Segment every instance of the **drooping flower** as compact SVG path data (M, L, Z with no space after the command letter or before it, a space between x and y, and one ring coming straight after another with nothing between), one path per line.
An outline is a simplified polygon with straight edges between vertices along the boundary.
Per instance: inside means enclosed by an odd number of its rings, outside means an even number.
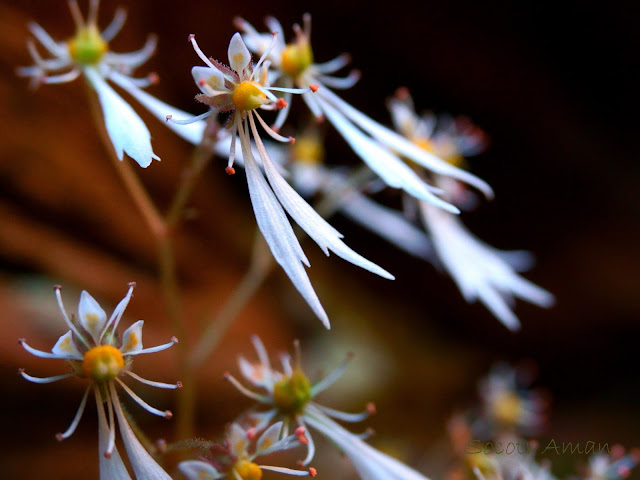
M509 329L516 330L521 325L511 308L516 296L542 307L550 307L555 300L552 294L520 276L517 272L527 270L532 262L531 255L527 252L514 251L506 252L494 248L479 240L468 231L458 217L433 206L429 202L419 201L417 207L432 242L432 246L437 259L449 273L468 302L478 299ZM467 120L455 120L448 118L436 119L433 115L417 116L407 89L400 89L395 97L388 103L395 126L407 139L424 150L433 152L453 164L462 165L466 156L474 155L484 148L484 134ZM445 199L461 206L473 204L473 197L459 181L437 174L432 174L435 185L442 190Z
M355 252L340 240L343 236L324 220L284 179L266 149L257 129L258 122L274 140L289 143L292 139L284 138L267 126L257 110L272 110L283 107L284 101L275 97L272 91L284 91L288 93L310 93L312 89L277 88L269 86L267 51L254 66L251 61L251 54L237 32L231 39L228 51L230 68L206 57L200 49L193 35L189 37L196 52L206 65L193 67L192 74L201 92L196 98L212 108L200 116L185 120L167 119L178 124L192 124L219 112L232 112L229 124L231 139L227 172L232 174L236 147L235 136L239 137L251 200L258 225L276 260L282 267L298 290L324 324L329 329L329 320L311 284L303 265L310 265L287 218L286 211L319 246L328 256L330 251L350 262L385 278L393 279L392 275ZM250 139L254 140L264 171L264 175L254 156ZM278 36L274 36L271 44L272 48Z
M146 78L131 78L133 70L147 61L154 52L156 45L156 37L150 36L141 50L127 53L116 53L109 50L109 43L121 29L126 19L126 13L122 8L116 11L114 18L107 28L100 33L97 24L99 0L90 0L88 18L84 20L76 0L69 0L69 5L76 28L76 34L66 42L57 42L37 23L30 23L29 28L34 37L53 58L45 58L41 56L33 40L27 42L29 52L35 64L28 67L22 67L17 70L18 75L31 78L32 88L42 84L53 84L70 82L82 75L97 95L102 108L106 128L118 158L123 161L124 152L135 160L141 167L148 167L153 159L160 160L153 152L150 140L150 133L143 121L128 103L123 100L106 81L112 81L131 93L135 89L148 86L155 82L157 78L153 73Z
M316 476L316 470L312 467L307 470L298 470L275 466L258 464L254 462L258 457L293 448L300 445L298 437L293 434L279 440L282 427L281 421L272 425L262 433L255 443L253 453L249 453L252 441L256 436L256 429L245 430L237 422L231 425L226 440L226 444L218 450L224 452L224 458L215 461L201 460L182 461L179 465L179 470L190 480L216 480L224 478L239 480L260 480L264 470L296 476Z
M142 338L143 321L139 320L124 331L118 348L117 327L131 298L135 284L131 283L124 299L117 305L109 319L104 311L92 296L85 291L81 293L77 315L68 315L63 305L59 286L54 287L58 304L63 317L70 330L60 337L52 349L52 353L35 349L27 344L25 339L18 340L24 349L37 357L67 360L72 372L44 378L30 376L21 368L20 373L25 379L35 383L51 383L74 375L88 380L88 384L75 417L66 431L55 436L60 442L74 433L80 421L90 394L94 395L98 409L100 479L131 479L115 445L116 419L126 451L137 480L170 480L169 476L154 460L137 439L123 411L116 389L116 383L138 404L150 413L169 419L173 414L169 411L161 411L149 405L134 393L119 377L126 375L146 385L162 388L173 389L181 387L181 383L169 384L147 380L130 370L133 359L137 355L162 351L177 343L175 336L169 343L143 349Z
M304 93L303 98L314 116L320 120L327 118L364 162L391 187L402 189L414 197L429 202L453 213L459 213L457 208L437 196L433 187L424 182L409 165L404 162L401 155L433 172L461 180L477 187L488 196L492 196L492 191L486 182L422 149L396 133L371 119L340 98L331 89L348 89L356 83L360 75L355 71L344 78L329 76L348 64L349 56L342 55L326 63L314 63L313 53L310 42L311 18L309 14L304 14L304 29L294 24L295 42L285 44L282 26L274 17L267 17L266 22L270 30L278 33L275 47L270 47L268 41L269 35L260 33L244 19L236 19L236 26L244 32L244 39L250 49L260 55L266 55L277 72L271 82L289 87L307 88L311 85L321 86L315 95ZM288 107L279 112L273 128L279 129L283 124L288 113ZM284 98L288 106L292 95L285 93Z
M244 378L260 391L256 392L248 389L230 374L226 374L227 379L241 392L267 408L263 411L253 412L248 415L256 431L261 431L274 421L282 422L280 437L287 437L292 430L307 447L307 456L300 464L308 465L314 457L315 445L308 427L320 433L336 445L349 459L362 478L366 480L425 480L426 477L397 460L373 448L364 441L368 433L361 435L353 434L337 423L334 419L346 422L360 422L376 411L372 403L361 413L347 413L317 404L313 399L320 393L332 385L345 372L350 356L334 370L318 382L312 384L302 369L300 363L299 346L296 342L296 359L293 366L290 355L284 354L280 356L282 371L272 368L266 349L258 337L254 336L252 341L258 356L259 363L251 363L243 357L239 357L239 367Z

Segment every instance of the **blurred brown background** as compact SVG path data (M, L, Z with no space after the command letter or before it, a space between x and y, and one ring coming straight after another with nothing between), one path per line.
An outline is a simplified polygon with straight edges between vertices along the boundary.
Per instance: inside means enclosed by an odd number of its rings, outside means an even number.
M549 312L519 302L516 311L524 328L512 335L480 305L467 305L450 279L336 216L332 221L356 250L393 272L398 279L392 284L324 254L308 241L304 246L313 266L309 274L332 320L333 330L326 333L279 269L242 314L208 367L201 371L198 435L211 438L248 403L220 379L223 371L234 370L237 352L252 354L248 335L258 332L273 351L290 347L292 338L301 338L310 372L334 366L348 350L357 353L349 374L324 401L329 405L354 411L373 398L380 414L367 424L380 432L375 442L437 478L442 475L426 454L441 442L448 416L476 399L476 382L495 360L531 358L540 366L540 383L553 393L550 437L568 441L597 441L640 446L640 383L638 379L640 224L637 103L639 34L637 6L632 2L562 3L499 1L426 2L420 8L404 2L381 5L327 0L305 7L295 1L270 2L102 2L100 18L104 26L120 3L130 12L124 29L111 45L114 51L131 51L142 45L149 31L160 35L158 53L138 72L158 71L162 82L148 91L169 103L198 114L204 110L191 99L196 91L188 70L199 61L186 40L194 32L206 54L225 60L234 15L241 15L262 30L262 17L274 13L286 29L307 10L313 14L313 48L319 62L349 50L364 78L343 97L384 124L390 121L383 102L399 86L410 87L418 108L468 115L492 137L491 149L470 162L474 171L494 187L498 198L464 219L476 235L499 248L526 248L536 253L539 265L526 276L556 294L559 304ZM31 64L26 47L28 20L36 20L58 40L74 32L65 1L0 1L0 303L4 324L1 353L2 478L39 478L44 470L50 479L97 478L96 412L90 406L75 436L60 444L53 437L71 422L84 385L73 379L50 385L32 385L15 374L19 366L40 377L65 371L62 362L35 359L15 342L25 336L36 348L49 349L64 330L51 287L60 282L69 310L74 311L81 288L91 292L109 313L133 279L139 284L122 325L145 318L145 344L163 343L171 335L155 271L155 245L114 170L94 130L81 82L40 87L34 94L14 72L15 66ZM225 159L207 169L190 204L198 212L177 237L180 275L185 294L183 307L194 337L199 330L192 319L223 301L244 273L255 226L242 172L232 178L224 174ZM191 148L146 114L155 150L164 159L139 174L161 206L168 205L181 168L187 163ZM172 351L136 361L136 372L157 380L176 380ZM328 158L337 164L359 162L336 133L328 130ZM172 425L130 406L149 435L171 439ZM173 393L139 387L140 395L158 408L172 408ZM554 459L559 474L567 473L573 458ZM293 112L306 113L302 102L296 102ZM353 474L345 465L344 479Z

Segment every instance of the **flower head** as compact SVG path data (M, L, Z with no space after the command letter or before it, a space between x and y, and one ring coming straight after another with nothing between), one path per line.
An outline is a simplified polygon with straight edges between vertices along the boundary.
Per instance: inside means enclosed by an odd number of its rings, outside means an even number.
M252 442L257 436L255 429L244 430L238 423L232 423L226 439L226 445L220 449L225 453L224 458L218 462L198 460L180 462L179 469L189 480L216 480L224 478L239 480L260 480L264 470L298 476L316 476L316 471L313 467L306 470L298 470L275 466L258 464L254 461L259 457L279 451L283 451L300 445L298 437L293 434L281 439L282 423L276 423L272 425L262 433L252 447Z
M250 49L270 60L275 71L272 82L288 87L306 88L312 85L319 86L317 94L303 93L302 97L311 111L318 120L328 119L365 163L391 187L402 189L414 197L430 202L446 210L457 213L459 209L437 196L433 187L424 182L409 165L404 162L400 154L433 172L459 179L477 187L490 197L492 193L491 188L483 181L465 171L418 147L394 132L371 119L340 98L331 89L346 89L352 87L361 76L356 70L343 79L331 75L349 63L349 55L342 55L326 63L315 63L311 43L311 18L308 13L304 17L304 28L294 24L295 41L285 44L282 26L274 17L268 17L266 22L270 30L280 34L274 47L268 47L267 36L256 31L254 27L243 19L236 19L236 26L244 32L244 38ZM278 114L273 128L279 129L283 124L288 113L287 107ZM284 98L289 105L292 95L285 93Z
M144 384L161 388L175 389L181 387L181 383L169 384L147 380L130 371L133 358L137 355L162 351L178 343L174 336L168 344L143 349L142 338L142 320L136 322L124 331L119 342L117 327L131 298L135 284L131 283L126 295L108 319L105 312L91 295L84 290L81 294L77 316L69 316L63 305L59 286L54 287L61 313L70 330L60 337L52 349L52 353L38 350L28 345L24 338L19 341L25 350L38 357L62 359L67 361L73 371L65 374L45 378L33 377L21 369L20 374L26 379L35 383L49 383L73 376L88 380L88 385L74 419L66 431L55 436L60 442L74 433L81 418L90 392L94 394L98 409L99 429L100 467L100 477L106 479L130 478L115 446L115 429L114 410L119 425L121 436L137 479L166 479L170 478L152 458L136 438L124 415L116 389L116 383L137 403L150 413L167 418L173 417L170 411L162 411L150 406L134 393L119 377L127 375Z
M629 453L625 454L624 448L619 445L614 445L610 454L600 453L595 454L590 457L586 475L583 477L587 480L619 480L626 479L630 474L632 469L636 467L640 461L640 451L636 449L632 449Z
M145 124L135 112L109 85L106 80L112 81L131 93L141 87L145 87L157 81L157 77L154 73L145 78L131 78L133 70L147 61L155 50L156 40L155 36L150 36L143 48L137 51L119 54L109 50L109 43L124 25L126 14L124 10L118 9L112 21L106 29L101 32L97 25L99 0L90 0L87 20L83 18L76 0L69 0L69 5L76 28L76 34L65 42L56 42L42 27L35 23L30 23L29 28L34 37L52 57L44 59L40 54L33 40L26 42L35 65L17 69L18 75L31 78L32 88L42 84L66 83L76 79L79 75L84 75L88 83L98 96L103 112L106 128L118 157L121 161L125 152L143 167L148 167L153 159L160 160L153 152L150 141L150 134Z
M269 127L257 111L279 109L283 103L271 91L284 91L288 93L312 93L313 86L302 89L269 87L268 63L266 59L270 50L266 50L255 66L251 62L251 55L240 34L236 33L231 40L228 51L230 68L206 57L200 49L193 34L189 39L198 56L206 63L206 67L195 66L192 70L193 76L202 93L196 98L211 107L209 111L200 116L185 120L167 119L177 124L192 124L221 111L231 111L232 115L229 124L231 139L227 172L232 174L236 147L235 136L239 137L251 200L258 225L276 260L283 268L301 294L328 329L329 320L311 284L303 265L310 265L288 220L285 210L322 249L328 256L331 251L348 261L388 279L394 279L391 274L358 254L341 241L342 235L327 223L284 179L269 154L258 132L257 122L276 140L292 143L292 139L283 137ZM255 142L264 174L254 156L250 140ZM278 36L274 33L270 47L274 48Z
M276 419L282 431L281 436L287 436L291 430L307 447L307 454L301 465L308 465L314 457L315 445L308 427L314 429L334 443L351 461L362 478L369 480L380 480L392 478L401 478L409 480L425 480L425 477L407 466L368 445L364 440L371 432L359 435L351 433L339 424L334 419L346 422L360 422L376 412L373 404L368 404L365 410L359 413L347 413L317 404L313 399L342 376L351 358L350 354L339 366L318 382L311 382L301 367L299 345L296 341L296 358L294 364L289 354L282 354L280 358L282 370L272 368L266 349L258 337L254 336L252 340L259 359L259 363L251 363L243 357L239 357L239 367L244 378L260 391L259 393L248 389L232 376L227 374L228 380L243 393L268 409L250 413L249 417L256 431L262 431Z

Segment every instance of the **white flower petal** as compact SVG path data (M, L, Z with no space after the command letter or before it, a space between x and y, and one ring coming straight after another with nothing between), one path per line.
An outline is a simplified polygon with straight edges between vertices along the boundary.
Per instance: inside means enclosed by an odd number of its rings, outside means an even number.
M371 480L429 480L423 475L397 460L379 451L367 444L362 440L348 431L311 405L305 409L304 416L306 423L324 435L338 446L349 459L357 470L362 479Z
M109 78L137 100L159 120L178 135L187 141L195 145L200 145L206 125L205 120L185 125L180 125L166 121L167 115L171 115L176 118L191 118L193 114L183 111L161 101L136 86L124 75L112 71L109 74Z
M262 148L262 157L264 168L270 183L278 199L286 210L303 229L321 248L328 256L328 249L344 259L364 269L388 279L395 279L392 275L377 265L361 256L350 248L341 240L342 235L320 216L278 173L273 163L267 154L266 149ZM261 146L258 142L258 150Z
M78 307L78 311L79 321L82 326L93 338L97 342L101 335L106 323L107 317L105 312L94 298L87 291L82 291Z
M78 349L73 339L73 335L71 331L69 331L61 336L56 343L52 349L52 352L57 355L66 356L72 356L78 359L82 359L83 355Z
M518 320L509 307L508 300L512 295L542 307L550 307L554 301L553 295L518 275L512 266L493 248L488 246L473 236L464 226L458 218L437 209L421 201L420 206L422 215L431 235L436 253L451 276L458 286L466 300L470 302L479 298L506 327L512 330L520 328Z
M240 425L236 423L232 423L230 427L228 438L229 446L231 454L238 458L245 458L247 455L247 449L249 442L248 438L247 433Z
M120 348L120 352L124 355L133 352L138 352L143 349L142 338L142 329L144 322L143 320L139 320L126 329L122 337L122 345Z
M263 176L258 165L254 159L247 141L242 141L242 148L250 196L257 223L276 261L280 264L291 280L293 284L327 328L330 328L328 318L310 282L302 263L309 267L309 263L289 222L279 202Z
M391 114L392 121L394 128L400 132L406 137L410 139L416 138L417 134L417 123L418 119L415 114L415 110L410 99L404 100L393 98L387 104L389 110ZM429 135L422 137L425 138L429 138Z
M251 55L243 41L240 33L235 33L232 38L229 45L228 51L229 65L235 71L242 77L243 70L250 64L251 59Z
M194 460L180 462L178 466L180 472L190 480L215 480L220 476L219 472L210 464L206 462Z
M141 444L130 427L125 417L114 386L111 382L110 387L111 397L117 418L122 439L130 462L135 474L136 480L172 480L170 476L160 467Z
M406 156L433 172L456 178L477 188L490 198L494 196L491 188L486 182L470 173L456 167L410 142L395 132L379 124L344 101L328 88L320 88L316 95L326 100L352 121L379 141L394 151Z
M99 468L101 480L132 480L122 460L116 447L114 447L110 458L106 458L103 453L108 449L110 431L100 394L96 390L95 393L97 407L99 427Z
M277 422L272 425L261 435L256 444L256 455L260 455L260 453L277 443L282 429L282 422Z
M219 70L206 66L194 66L191 71L193 77L199 89L205 94L209 94L211 87L215 90L227 90L224 85L224 76ZM208 85L210 87L206 90L202 84L203 79Z
M327 102L321 99L319 103L324 113L353 149L373 171L377 174L390 186L403 189L412 196L432 203L453 213L460 212L457 208L436 196L433 192L434 188L424 183L411 168L399 158L373 139L365 135L359 130L341 113Z
M98 95L103 112L106 129L115 149L118 158L122 160L125 153L135 160L141 167L146 168L151 164L152 159L161 160L153 152L150 139L150 133L142 120L129 104L124 101L106 82L98 72L91 68L85 68L84 72Z
M246 360L243 356L239 356L238 361L240 370L245 379L255 386L258 387L269 389L273 383L271 378L269 368L259 363L258 364L254 364Z

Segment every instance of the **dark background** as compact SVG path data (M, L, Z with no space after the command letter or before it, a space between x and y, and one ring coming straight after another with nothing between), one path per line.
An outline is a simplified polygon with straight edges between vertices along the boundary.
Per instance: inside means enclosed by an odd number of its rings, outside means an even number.
M495 361L531 359L539 365L539 381L553 396L550 427L543 438L638 445L640 389L638 374L640 235L638 191L638 9L634 2L426 2L419 6L403 2L381 4L325 1L303 6L298 2L128 2L129 20L112 45L114 52L138 49L150 31L160 36L157 54L138 72L158 71L162 82L148 90L167 102L197 114L204 110L191 99L196 92L189 70L200 63L186 40L194 32L205 53L225 61L234 16L240 14L263 31L262 17L274 13L287 32L306 10L313 14L312 46L320 63L348 50L363 79L342 97L383 124L390 123L383 101L401 85L411 89L417 108L467 115L491 136L490 150L470 161L472 170L493 185L497 198L463 219L477 236L498 248L533 250L538 266L526 277L555 293L558 303L549 312L520 302L515 308L524 328L517 334L510 333L480 305L467 305L450 279L336 216L332 221L356 250L393 272L398 280L390 283L329 257L307 241L305 248L313 266L309 275L331 318L334 330L326 333L280 271L275 272L231 330L224 345L200 376L199 436L212 437L242 409L240 397L219 379L240 351L251 355L248 334L259 333L272 348L289 348L292 338L302 338L310 372L331 368L348 350L357 353L351 372L325 403L354 411L373 398L380 413L369 424L378 431L377 445L416 465L434 479L443 473L424 459L441 441L449 414L474 402L477 382ZM62 372L60 363L32 358L16 344L17 337L28 337L32 345L46 350L63 331L50 286L63 283L69 309L73 311L79 290L88 289L109 311L126 291L126 282L136 280L140 286L124 320L146 319L145 342L161 343L171 334L158 294L153 242L118 179L93 127L81 82L43 87L33 94L13 68L31 63L26 49L27 21L36 20L56 39L68 38L74 30L64 1L0 2L0 263L0 301L3 313L2 362L3 478L36 478L46 465L48 478L93 478L96 467L95 413L90 407L75 436L59 445L53 435L67 427L81 397L82 383L74 380L43 386L29 384L14 374L20 365L38 377ZM178 253L187 319L204 308L214 309L229 294L247 267L254 225L243 174L226 177L222 158L206 171L192 202L199 215L179 233ZM181 167L187 163L190 147L150 118L154 149L164 160L139 173L160 205L167 206ZM139 359L138 373L168 381L176 376L172 353L164 353L159 372L157 359ZM328 129L327 148L331 164L359 164L338 134ZM171 437L171 425L137 410L140 424L154 436ZM171 393L137 390L158 408L171 408ZM578 457L552 459L559 475L567 474ZM101 6L101 25L106 25L118 3L104 0ZM300 100L293 105L294 118L305 118L305 107Z

